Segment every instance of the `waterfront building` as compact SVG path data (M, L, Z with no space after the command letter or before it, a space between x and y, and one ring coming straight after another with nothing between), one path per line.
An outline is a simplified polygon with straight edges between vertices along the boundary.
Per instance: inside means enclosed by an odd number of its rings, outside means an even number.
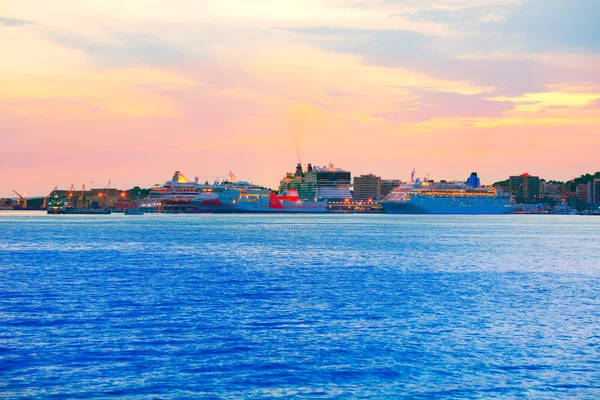
M576 185L575 196L578 200L583 202L589 205L600 205L600 179L595 179L590 182Z
M398 179L382 179L381 182L381 199L383 199L387 196L395 189L403 183L402 180Z
M295 173L287 173L285 177L280 181L280 193L289 189L296 190L301 199L325 199L329 202L351 200L352 196L350 191L351 181L351 172L335 167L331 163L327 166L319 167L317 166L313 167L309 162L306 172L304 172L300 163L298 163Z
M591 204L596 205L600 205L600 179L594 179L593 181L589 183L588 190L588 199L589 199L588 203Z
M591 203L590 198L588 191L589 191L588 188L592 186L587 183L582 183L584 184L577 184L576 187L575 197L579 200L587 204Z
M520 199L529 200L534 200L540 198L540 180L539 176L533 176L527 173L517 176L509 176L509 191L516 197Z
M354 201L377 201L381 200L381 177L371 174L367 175L362 175L354 178L353 192L352 196Z
M93 207L97 206L101 208L110 207L114 207L115 203L119 202L120 196L121 191L115 188L93 188L88 191L86 199L91 205Z
M72 189L56 189L51 193L52 197L58 198L62 199L77 208L90 207L97 207L101 208L110 207L115 207L115 204L121 202L125 199L125 192L116 188L95 188L87 190L71 188Z
M540 182L540 198L549 198L553 199L557 201L564 199L565 185L561 183L549 182Z

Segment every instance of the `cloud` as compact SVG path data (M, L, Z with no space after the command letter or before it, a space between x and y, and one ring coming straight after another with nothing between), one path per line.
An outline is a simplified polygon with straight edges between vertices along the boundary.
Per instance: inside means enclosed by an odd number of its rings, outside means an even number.
M429 47L434 43L434 37L425 34L407 30L379 30L339 28L324 26L314 26L312 27L291 27L282 29L304 36L309 43L327 50L351 54L356 54L372 60L378 60L384 62L388 62L426 55Z
M600 98L597 99L597 100L584 107L582 107L583 109L596 110L600 110Z
M412 11L399 14L416 21L426 21L459 26L465 28L472 27L475 22L487 22L499 20L503 18L515 7L514 3L508 2L504 4L491 4L472 6L464 6L452 8L429 8Z
M107 38L90 38L69 33L56 31L46 32L45 37L65 47L85 52L97 64L107 66L141 64L147 64L156 66L177 64L188 57L182 49L164 42L158 37L146 34L126 33L118 33L108 34Z
M505 101L511 101L517 103L517 110L522 111L540 111L545 109L576 108L589 107L597 102L600 97L600 93L588 93L582 92L578 93L560 92L541 92L539 93L529 93L516 97L498 97L490 100Z
M337 53L352 54L362 57L365 63L371 65L407 69L445 79L475 82L483 86L491 86L500 93L511 94L518 94L540 89L547 81L547 70L542 63L534 60L491 57L478 57L460 58L460 54L471 49L477 54L482 45L478 43L478 39L470 37L464 38L441 38L408 31L343 29L324 27L313 27L311 28L289 28L288 30L304 36L306 41L312 45ZM491 43L501 38L494 38Z
M382 113L376 115L395 122L414 121L424 121L439 118L494 118L501 117L502 113L513 109L515 104L510 101L495 101L486 99L480 94L468 95L456 93L449 93L421 90L415 90L419 95L419 99L412 107L408 103L399 104L399 111L390 111Z
M27 115L45 118L66 120L93 117L94 115L111 116L145 117L150 118L154 116L174 117L180 115L180 110L168 95L163 95L164 90L172 93L176 90L185 91L197 87L197 82L183 75L147 67L137 67L72 72L52 75L51 79L43 75L21 74L5 74L6 80L0 82L0 110L5 109L21 115Z
M595 52L600 51L600 25L598 21L600 14L600 2L596 0L579 0L575 1L553 0L530 0L523 3L508 14L503 20L481 25L482 29L496 30L505 33L517 33L522 35L529 49L535 51L544 51L566 49L585 49Z
M22 26L26 25L33 24L33 22L25 20L17 19L12 18L0 17L0 24L2 24L6 26Z

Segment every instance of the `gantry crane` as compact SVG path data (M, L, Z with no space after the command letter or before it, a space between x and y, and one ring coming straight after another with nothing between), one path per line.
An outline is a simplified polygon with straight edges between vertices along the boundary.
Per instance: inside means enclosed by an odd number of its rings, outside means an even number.
M13 191L14 193L18 195L20 199L19 204L21 208L27 208L27 199L23 196L14 190Z
M43 201L42 208L46 209L47 207L47 200L52 194L53 193L57 190L57 186L55 186L53 190L45 197L44 197Z
M106 185L105 200L105 209L108 205L108 192L111 184L111 180L109 180L107 186Z
M85 185L83 182L81 191L78 197L77 198L77 208L83 208L83 195L85 191Z

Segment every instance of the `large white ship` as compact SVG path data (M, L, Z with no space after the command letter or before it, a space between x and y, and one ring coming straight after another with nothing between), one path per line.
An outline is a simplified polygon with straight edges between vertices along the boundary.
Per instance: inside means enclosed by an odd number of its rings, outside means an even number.
M436 182L427 178L421 179L415 179L413 170L410 181L402 184L392 191L381 203L387 213L392 214L506 214L514 212L514 202L511 196L500 192L492 186L482 186L476 172L472 173L466 182L458 181L443 181Z
M302 164L298 163L294 173L287 173L285 177L280 181L280 192L287 190L296 190L301 199L315 199L331 201L343 201L352 199L352 195L350 191L351 181L351 173L341 168L337 168L331 163L327 166L318 167L318 166L313 167L309 162L306 172L303 172Z
M139 207L144 211L154 211L170 213L322 213L327 211L327 201L300 199L297 192L290 189L277 195L266 188L242 181L237 181L231 172L229 179L211 184L205 183L191 182L177 170L172 179L163 185L159 185L152 188L150 195Z

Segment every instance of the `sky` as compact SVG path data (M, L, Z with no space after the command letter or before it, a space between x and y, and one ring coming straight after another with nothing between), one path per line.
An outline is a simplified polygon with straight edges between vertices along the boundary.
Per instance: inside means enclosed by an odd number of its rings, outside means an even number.
M58 1L0 0L0 197L13 196L12 189L30 196L47 194L55 187L107 187L148 187L168 180L176 170L209 182L233 172L237 178L277 189L279 180L299 162L317 165L333 164L357 175L371 173L387 178L408 179L411 170L434 179L463 179L476 170L487 184L524 172L559 181L600 170L600 11L600 0L202 0L62 0Z

